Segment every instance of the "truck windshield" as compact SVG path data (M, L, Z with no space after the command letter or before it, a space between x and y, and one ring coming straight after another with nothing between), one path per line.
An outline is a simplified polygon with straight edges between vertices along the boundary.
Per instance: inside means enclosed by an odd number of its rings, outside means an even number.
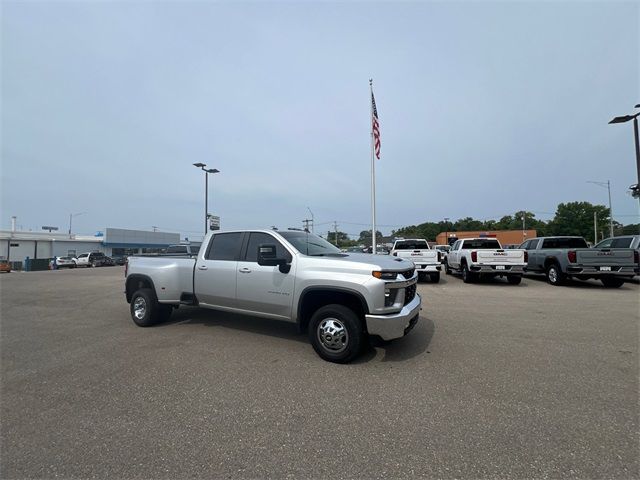
M494 239L482 239L478 240L465 240L463 243L462 249L500 249L501 247L498 241Z
M425 249L429 249L428 243L424 240L405 240L401 241L397 241L395 245L394 249L399 250L408 250Z
M297 250L303 254L311 256L322 256L326 255L337 256L343 256L342 251L327 241L313 234L302 231L280 231L279 234L283 237Z

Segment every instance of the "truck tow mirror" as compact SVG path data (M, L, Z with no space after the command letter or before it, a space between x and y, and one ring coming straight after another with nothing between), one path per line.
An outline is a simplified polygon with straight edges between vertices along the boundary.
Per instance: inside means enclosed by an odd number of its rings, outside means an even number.
M276 251L276 245L270 244L262 244L258 246L257 263L262 266L278 266L281 273L287 273L290 269L290 265L288 265L288 260L285 258L278 258Z

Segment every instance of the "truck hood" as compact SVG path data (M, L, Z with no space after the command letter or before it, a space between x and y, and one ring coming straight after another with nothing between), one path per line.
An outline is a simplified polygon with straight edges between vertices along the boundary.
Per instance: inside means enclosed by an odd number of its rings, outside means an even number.
M338 264L344 264L344 268L349 268L376 269L388 271L402 271L414 268L414 263L408 260L388 255L377 255L361 253L347 253L342 256L308 257L309 258L316 258L325 260L329 260ZM352 266L348 264L353 264Z

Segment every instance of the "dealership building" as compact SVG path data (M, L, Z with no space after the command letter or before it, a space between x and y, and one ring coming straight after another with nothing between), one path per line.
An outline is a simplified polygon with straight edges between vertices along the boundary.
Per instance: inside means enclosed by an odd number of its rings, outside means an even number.
M175 233L152 231L133 230L114 228L106 228L104 232L99 232L92 236L46 232L28 232L13 230L0 230L0 258L14 262L23 262L26 258L35 259L51 258L57 256L76 256L82 253L95 252L103 252L106 256L117 257L128 255L147 253L158 253L169 245L180 243L180 233Z

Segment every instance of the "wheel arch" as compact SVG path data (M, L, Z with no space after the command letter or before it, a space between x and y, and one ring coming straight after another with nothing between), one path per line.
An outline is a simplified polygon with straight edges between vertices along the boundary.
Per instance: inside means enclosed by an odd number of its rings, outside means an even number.
M297 323L300 331L304 331L307 327L313 313L323 306L331 304L340 304L352 309L357 315L363 319L363 327L366 328L366 322L364 322L364 315L369 313L368 305L364 296L359 292L346 288L327 286L314 286L305 288L300 295L297 310Z
M153 290L154 294L156 293L155 285L154 285L153 281L149 276L141 274L133 274L127 277L125 287L126 299L129 304L133 295L136 291L142 288L149 288Z
M549 256L545 258L544 265L544 269L547 270L551 264L556 264L559 266L560 266L560 262L558 260L556 256Z

